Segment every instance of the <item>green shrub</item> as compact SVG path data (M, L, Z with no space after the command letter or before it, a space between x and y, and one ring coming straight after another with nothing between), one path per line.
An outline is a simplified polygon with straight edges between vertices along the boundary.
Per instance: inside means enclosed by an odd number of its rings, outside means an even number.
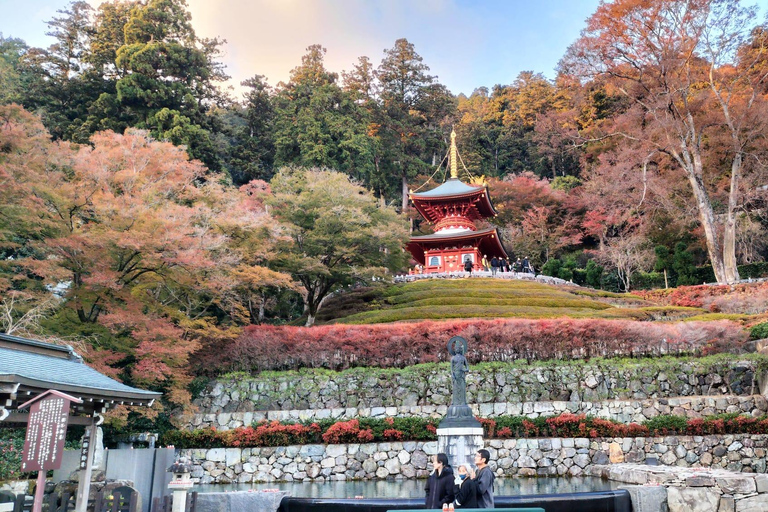
M755 263L738 266L738 270L739 274L742 279L757 278L762 278L768 276L768 262L758 262Z
M21 468L21 458L25 436L25 431L22 429L12 429L4 430L0 430L0 481L22 477Z
M552 258L545 262L541 269L541 273L544 275L554 277L559 277L559 273L562 267L562 262L556 258Z
M593 260L589 260L585 268L586 275L585 278L585 283L589 286L596 288L600 288L603 272L603 267L599 265Z
M648 289L665 288L665 283L664 274L659 272L637 272L633 278L633 288L638 289Z
M667 415L661 415L645 421L643 426L646 426L652 435L665 435L670 434L685 433L688 423L686 418L681 416Z
M768 322L763 322L753 326L750 330L750 335L751 339L763 339L768 338Z

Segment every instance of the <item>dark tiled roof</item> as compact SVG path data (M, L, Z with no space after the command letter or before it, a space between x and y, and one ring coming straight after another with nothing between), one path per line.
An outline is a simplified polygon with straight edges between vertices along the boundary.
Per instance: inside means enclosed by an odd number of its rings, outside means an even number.
M7 335L0 333L0 382L18 383L28 388L54 389L72 394L103 397L107 399L146 402L161 397L160 393L134 388L119 382L87 366L71 348Z

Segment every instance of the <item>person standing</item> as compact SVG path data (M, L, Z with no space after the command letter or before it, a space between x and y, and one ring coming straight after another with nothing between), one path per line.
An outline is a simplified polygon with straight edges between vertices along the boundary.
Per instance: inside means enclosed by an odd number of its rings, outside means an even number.
M484 271L488 271L489 269L489 263L487 258L484 254L481 261L483 268Z
M477 484L470 476L470 472L466 464L458 467L458 474L460 479L460 483L455 490L455 503L457 509L475 509L478 507L477 496Z
M491 263L490 261L492 276L494 276L495 277L498 271L500 264L499 259L495 256L491 259Z
M464 264L464 270L470 274L471 275L473 265L472 260L468 255L465 259Z
M530 265L528 257L525 257L523 260L522 264L523 270L521 270L525 273L530 273Z
M443 452L433 456L433 465L435 469L429 477L425 488L426 492L426 509L441 509L444 504L448 504L454 502L454 475L453 470L449 464L447 455Z
M475 457L475 464L478 468L473 478L477 486L477 494L478 508L494 508L493 485L495 477L488 464L490 457L489 451L485 449L481 449L476 452Z

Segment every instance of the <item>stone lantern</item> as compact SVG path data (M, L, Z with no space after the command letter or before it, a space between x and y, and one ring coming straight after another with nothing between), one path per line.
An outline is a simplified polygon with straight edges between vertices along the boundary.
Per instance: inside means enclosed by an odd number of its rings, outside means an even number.
M167 471L173 474L173 477L167 488L173 491L172 512L185 512L187 497L187 491L193 487L193 483L190 477L192 468L192 465L186 457L180 457L176 462L169 467Z

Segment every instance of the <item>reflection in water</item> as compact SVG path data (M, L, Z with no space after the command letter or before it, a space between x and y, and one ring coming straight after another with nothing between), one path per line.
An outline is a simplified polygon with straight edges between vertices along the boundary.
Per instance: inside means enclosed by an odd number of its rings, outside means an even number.
M423 498L426 480L385 480L383 481L350 481L321 483L305 482L291 482L244 484L212 484L195 486L194 490L200 492L212 492L241 491L267 489L278 489L289 492L292 497L321 498L352 498L362 496L368 498ZM495 494L501 496L509 496L543 494L555 494L609 490L616 488L620 483L592 477L528 478L509 477L495 479Z

